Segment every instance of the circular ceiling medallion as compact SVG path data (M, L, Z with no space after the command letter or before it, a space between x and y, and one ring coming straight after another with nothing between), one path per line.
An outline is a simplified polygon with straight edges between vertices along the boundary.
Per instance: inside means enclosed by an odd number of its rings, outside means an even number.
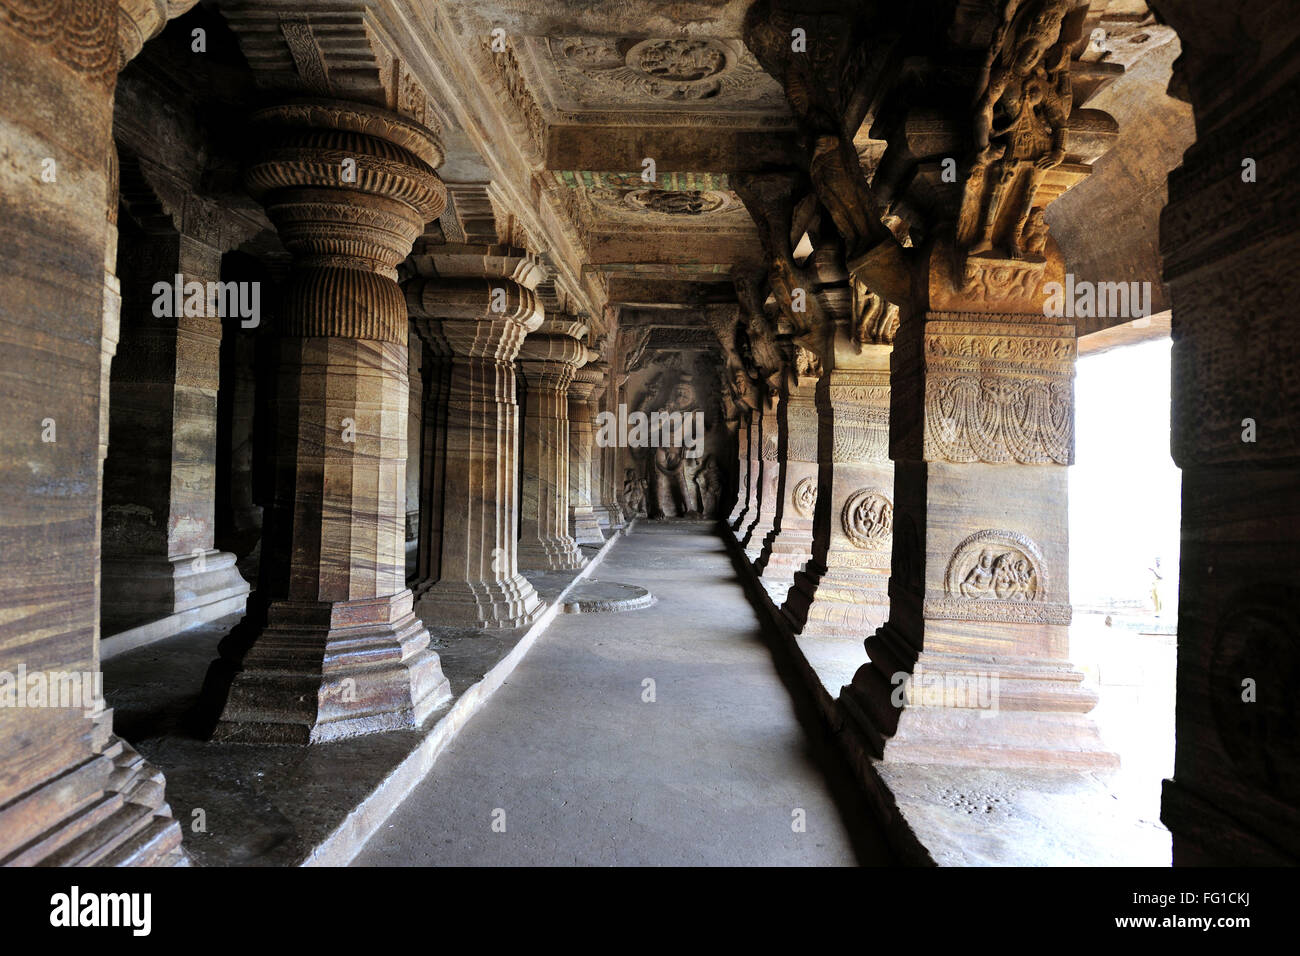
M710 40L673 38L644 40L628 50L626 61L628 66L650 77L675 84L691 84L703 82L723 72L727 66L727 54L721 46Z
M728 199L725 193L713 190L667 190L655 188L642 188L630 191L622 197L624 204L634 210L673 216L700 216L720 211L728 205Z

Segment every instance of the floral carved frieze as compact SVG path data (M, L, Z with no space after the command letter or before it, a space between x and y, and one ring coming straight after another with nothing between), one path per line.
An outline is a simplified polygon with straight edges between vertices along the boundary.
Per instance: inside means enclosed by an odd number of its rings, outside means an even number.
M588 36L550 38L546 43L563 91L583 105L644 105L647 97L667 103L691 104L716 101L732 105L773 107L783 102L780 87L763 71L742 44L735 41L698 37L651 38L647 39Z
M1047 602L1049 585L1047 568L1039 546L1025 534L1009 530L989 529L970 535L957 545L945 571L943 598L926 600L923 610L927 617L942 619L999 621L1003 622L1069 624L1070 605Z
M1073 460L1073 367L1075 340L1056 327L1003 324L990 324L976 331L960 323L930 322L925 331L925 458L934 461L1042 464L1070 464Z
M854 547L864 550L883 550L892 547L893 504L889 497L879 490L863 488L850 495L845 502L841 514L841 525L844 534Z

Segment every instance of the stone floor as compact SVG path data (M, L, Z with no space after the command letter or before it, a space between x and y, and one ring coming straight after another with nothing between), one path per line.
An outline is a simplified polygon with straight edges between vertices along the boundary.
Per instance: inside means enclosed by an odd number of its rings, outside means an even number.
M359 865L512 865L543 864L638 865L822 865L890 862L866 805L822 735L813 713L794 702L807 698L778 652L770 650L723 543L708 522L643 522L607 556L599 579L645 586L654 596L654 605L634 611L559 616L508 680L449 746L431 772L356 857Z
M1109 749L1121 756L1120 770L1105 774L1058 771L1001 770L977 767L924 765L871 761L869 788L882 797L895 840L911 863L927 858L940 866L1170 866L1172 837L1159 820L1161 781L1172 774L1175 641L1170 623L1115 617L1107 626L1104 614L1077 614L1071 630L1071 657L1098 691L1101 703L1091 713ZM824 721L842 722L835 701L858 667L868 660L862 639L791 635L769 589L747 574L748 590L784 643L798 656L798 669L806 689L818 701Z
M582 572L525 572L551 609L534 627L492 631L431 626L431 645L437 650L454 696L419 729L366 736L307 748L210 743L200 737L193 712L208 665L217 657L217 643L239 619L234 615L119 655L103 663L105 695L118 733L167 776L167 797L183 830L185 847L198 865L290 865L346 862L440 755L444 742L457 734L532 642L549 626L546 619L560 613L559 600L576 581L600 568L597 560ZM597 558L601 547L583 547L588 558ZM605 555L619 542L608 541Z

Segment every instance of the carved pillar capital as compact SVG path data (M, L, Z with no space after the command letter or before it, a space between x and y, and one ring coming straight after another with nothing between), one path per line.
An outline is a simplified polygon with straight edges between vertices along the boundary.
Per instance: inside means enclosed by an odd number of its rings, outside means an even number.
M511 361L516 357L526 335L540 327L543 321L543 311L534 290L511 279L487 277L450 277L412 280L404 287L407 306L416 329L422 339L441 341L455 355Z
M405 343L406 311L395 270L427 223L444 209L446 189L433 170L442 161L442 149L432 132L405 118L378 108L356 104L305 100L265 108L252 114L250 124L266 133L268 144L246 169L245 180L251 194L262 202L297 266L286 288L283 315L285 335L339 336Z

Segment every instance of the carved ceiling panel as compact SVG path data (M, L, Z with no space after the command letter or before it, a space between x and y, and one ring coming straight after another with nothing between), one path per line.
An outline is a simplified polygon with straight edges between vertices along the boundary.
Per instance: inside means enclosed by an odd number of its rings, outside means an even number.
M738 197L731 189L726 175L709 173L671 173L662 175L653 182L646 182L637 173L607 173L583 171L560 171L553 174L558 184L571 190L586 224L594 228L634 227L656 230L696 230L753 232L752 221Z
M659 108L667 104L785 113L785 101L780 87L761 67L740 41L701 37L639 38L584 36L568 36L541 39L534 48L552 81L546 85L556 110L573 112L623 107L632 109Z

